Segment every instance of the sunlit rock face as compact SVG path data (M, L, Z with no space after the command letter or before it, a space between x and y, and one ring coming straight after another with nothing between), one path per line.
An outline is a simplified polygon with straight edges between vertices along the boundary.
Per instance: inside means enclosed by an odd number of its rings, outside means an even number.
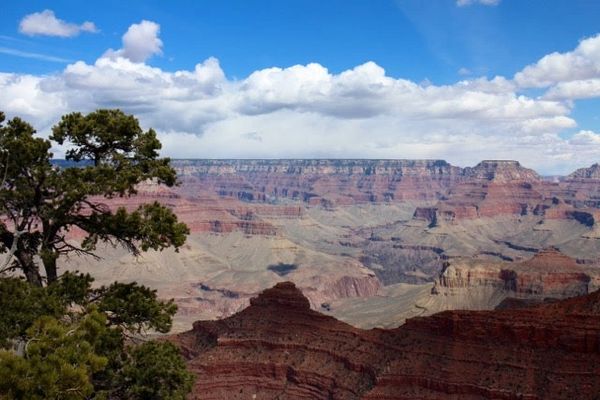
M436 282L434 292L440 295L448 295L457 294L473 289L488 288L502 292L507 297L530 298L536 298L541 300L545 298L566 298L586 294L597 289L599 283L598 266L579 264L573 259L564 255L554 248L548 248L539 252L529 260L520 262L462 259L457 259L447 263Z

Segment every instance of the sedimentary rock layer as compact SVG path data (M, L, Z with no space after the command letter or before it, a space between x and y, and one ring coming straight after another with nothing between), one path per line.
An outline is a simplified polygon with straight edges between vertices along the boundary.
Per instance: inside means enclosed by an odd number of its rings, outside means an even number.
M598 266L578 264L575 260L564 255L554 248L550 248L539 252L529 260L519 262L497 261L474 259L456 259L446 263L444 268L436 282L433 292L442 295L451 294L457 290L487 287L502 291L510 297L564 298L587 294L597 289L599 283Z
M600 391L600 292L589 295L524 309L496 311L448 311L431 316L409 319L405 325L393 330L360 330L311 310L307 299L290 283L280 283L253 299L250 307L225 320L196 322L193 329L170 339L179 345L197 379L191 399L394 399L594 399Z
M587 208L600 208L600 179L597 165L577 171L559 182L544 180L534 171L524 167L517 161L503 160L485 160L473 167L462 168L453 166L442 160L177 160L174 164L184 184L180 191L188 195L194 195L200 192L248 202L264 203L294 200L311 206L318 205L326 207L364 203L414 201L423 203L415 213L415 218L428 220L433 226L458 220L503 215L548 215L552 218L578 218L572 213Z

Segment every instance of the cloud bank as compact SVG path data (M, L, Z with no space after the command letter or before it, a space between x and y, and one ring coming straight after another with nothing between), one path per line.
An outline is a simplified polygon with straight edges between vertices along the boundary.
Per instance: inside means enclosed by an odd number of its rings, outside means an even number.
M159 25L148 20L132 25L123 37L123 47L118 50L109 50L92 64L79 61L68 65L62 72L48 76L0 73L0 108L10 116L19 115L30 121L45 134L63 113L74 111L88 112L98 108L118 107L139 117L143 125L157 129L164 146L164 154L178 158L222 157L227 158L345 157L362 158L442 158L459 165L471 165L485 158L517 159L545 173L563 173L597 161L600 153L600 134L582 129L568 140L560 135L578 125L570 115L573 107L572 99L582 96L581 91L561 89L567 84L600 79L600 73L595 68L597 37L583 40L573 52L550 55L523 69L511 79L503 77L466 79L450 85L435 85L391 77L376 62L368 62L335 74L319 63L261 69L240 80L228 78L216 58L209 58L197 64L193 70L165 71L144 62L162 51ZM519 91L528 87L542 87L547 90L538 98L526 96ZM579 69L577 74L564 74L558 64L574 63ZM63 149L56 149L58 157Z
M47 9L41 12L34 13L27 15L20 21L19 30L23 34L31 36L43 36L72 37L79 35L82 32L96 33L98 30L93 22L87 21L79 25L73 23L69 23L56 17L53 11Z

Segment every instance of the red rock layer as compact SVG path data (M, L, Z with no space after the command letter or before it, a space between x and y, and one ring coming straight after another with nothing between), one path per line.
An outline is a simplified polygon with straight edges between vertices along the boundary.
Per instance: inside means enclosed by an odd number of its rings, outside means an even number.
M328 206L370 202L413 200L434 200L455 183L463 179L463 170L442 160L181 160L174 163L180 175L189 181L196 181L195 185L220 195L248 201L257 201L262 202L277 199L288 199L299 200L308 204Z
M175 338L188 358L189 369L197 375L194 392L190 399L246 399L250 398L267 399L355 399L372 386L380 368L388 358L387 347L379 331L361 331L335 319L311 310L308 301L294 285L288 282L278 284L250 301L252 306L229 318L218 321L202 321L195 323L192 331L179 335Z
M533 171L523 167L516 161L483 161L474 168L465 168L465 180L453 186L440 200L435 206L424 209L418 209L413 216L417 219L424 219L434 226L446 223L451 223L461 219L473 219L483 217L494 217L500 215L525 215L531 213L540 204L544 203L544 195L535 187L543 185L540 177Z
M172 337L180 347L197 379L191 399L386 399L390 400L419 399L596 399L600 388L600 293L519 310L489 311L448 311L431 316L411 319L403 326L392 330L360 330L311 310L307 300L292 283L280 283L251 301L250 307L231 317L220 321L201 321L194 324L194 330Z
M396 400L415 399L595 399L600 391L600 328L598 317L600 309L600 294L596 292L590 295L526 309L499 311L453 311L440 313L430 317L409 319L400 329L405 335L406 352L387 366L387 372L379 377L375 388L363 398Z
M591 228L600 220L600 182L598 165L577 171L561 181L551 182L542 180L538 174L514 161L485 160L474 167L462 168L453 166L442 160L177 160L173 162L182 184L171 189L149 183L140 186L138 197L127 199L114 199L106 203L131 207L144 202L159 201L172 207L193 232L223 232L240 231L246 234L274 235L277 230L269 219L301 217L306 206L332 207L360 203L395 202L410 201L419 203L413 218L427 221L431 226L455 222L462 219L491 218L503 215L519 216L531 214L546 218L575 220Z
M140 205L157 201L171 208L177 215L179 219L187 224L192 233L204 232L227 233L238 231L248 235L277 235L277 229L271 220L284 219L295 219L302 218L304 214L304 207L300 205L286 204L277 205L263 204L250 204L234 199L207 195L203 192L196 193L193 197L183 193L191 188L167 188L151 184L143 184L139 189L137 195L128 198L96 199L111 208L124 207L131 211L135 209Z
M592 278L597 276L596 267L577 264L576 260L564 255L554 247L538 252L532 259L521 262L504 262L484 260L453 260L446 265L436 282L435 293L444 294L445 289L487 287L505 291L510 296L523 296L564 298L586 294L590 291L590 285Z

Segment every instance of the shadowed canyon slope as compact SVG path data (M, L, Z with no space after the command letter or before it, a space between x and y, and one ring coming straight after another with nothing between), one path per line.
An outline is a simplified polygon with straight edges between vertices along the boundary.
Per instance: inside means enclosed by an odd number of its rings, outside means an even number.
M180 347L197 379L191 399L412 399L595 399L600 389L600 292L535 307L497 311L448 311L431 316L409 319L405 325L391 330L361 330L310 309L309 300L291 283L285 281L251 299L251 306L225 320L196 322L192 330L170 338Z
M515 161L484 161L474 167L460 168L439 160L174 160L182 185L169 189L148 183L140 187L137 198L111 200L111 206L135 207L138 203L157 200L172 207L179 217L190 226L192 234L180 252L149 252L136 259L119 250L107 249L102 261L72 259L67 267L92 272L100 281L137 280L157 288L162 296L175 298L179 306L178 329L187 329L195 318L223 318L247 306L251 297L280 281L292 280L304 291L312 307L359 326L398 326L405 318L455 308L492 309L507 297L531 298L558 297L587 293L597 288L600 254L600 183L597 164L559 179L546 179ZM529 267L525 261L551 247L570 259L550 271Z

